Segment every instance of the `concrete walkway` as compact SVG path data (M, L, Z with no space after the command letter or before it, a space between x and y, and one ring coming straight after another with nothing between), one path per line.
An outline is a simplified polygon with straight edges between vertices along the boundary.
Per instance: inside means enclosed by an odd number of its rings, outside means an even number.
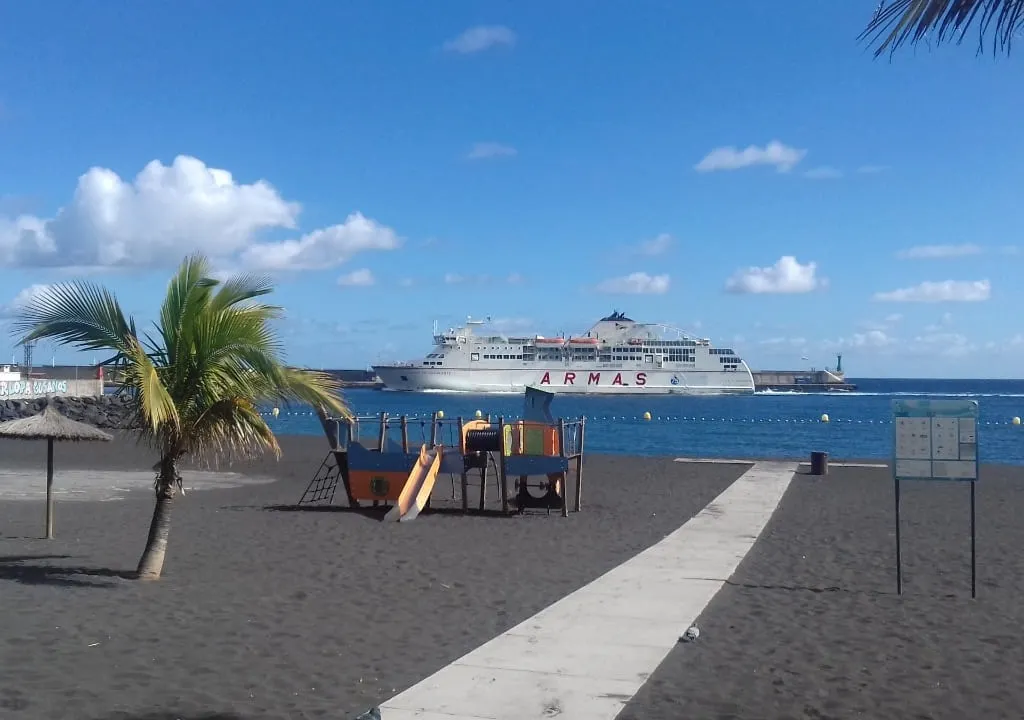
M380 706L383 720L527 720L556 717L560 720L612 720L652 673L735 570L772 515L797 470L797 462L758 462L691 520L657 544L471 652Z

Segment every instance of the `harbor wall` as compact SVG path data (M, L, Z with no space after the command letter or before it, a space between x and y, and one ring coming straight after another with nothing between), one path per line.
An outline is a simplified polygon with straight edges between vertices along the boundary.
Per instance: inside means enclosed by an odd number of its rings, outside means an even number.
M68 418L89 424L107 430L118 430L127 428L131 421L133 410L131 399L125 396L115 396L111 395L99 396L94 395L81 397L52 395L48 398L39 396L27 399L18 399L12 398L0 399L0 422L32 416L42 411L48 401L53 407Z

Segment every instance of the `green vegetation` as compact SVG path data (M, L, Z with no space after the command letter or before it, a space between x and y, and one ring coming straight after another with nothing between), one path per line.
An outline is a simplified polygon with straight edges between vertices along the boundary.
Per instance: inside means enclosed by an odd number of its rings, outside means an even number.
M207 258L197 254L184 260L170 282L152 335L140 336L133 318L126 317L113 293L90 282L59 283L38 294L22 308L14 326L24 342L43 338L87 351L108 350L114 354L106 363L119 383L118 389L134 398L136 432L155 449L159 457L155 485L156 501L146 547L138 566L138 578L158 579L163 568L175 492L182 486L178 468L184 458L211 460L224 456L251 457L270 451L279 456L279 445L257 407L257 402L305 402L325 413L348 415L337 380L326 373L290 368L283 364L282 347L270 322L281 315L281 309L258 301L273 290L268 279L244 274L222 282L212 279Z

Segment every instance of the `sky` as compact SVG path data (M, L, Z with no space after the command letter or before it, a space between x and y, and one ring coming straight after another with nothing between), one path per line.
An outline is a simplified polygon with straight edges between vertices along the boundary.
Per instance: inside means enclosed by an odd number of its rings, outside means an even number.
M1019 58L976 54L973 34L963 46L909 49L877 60L858 38L878 0L698 3L661 0L582 5L568 0L280 3L263 0L88 2L9 3L0 27L0 359L20 354L8 323L26 298L51 283L82 279L107 285L141 324L153 322L170 273L188 252L205 252L220 276L243 270L272 274L278 286L272 299L288 311L280 329L292 364L334 368L417 358L430 351L432 328L489 316L499 333L581 332L614 309L642 321L667 323L736 350L754 370L834 366L836 352L852 377L1019 377L1024 343L1021 229L1022 147ZM68 348L40 345L35 362L91 362Z

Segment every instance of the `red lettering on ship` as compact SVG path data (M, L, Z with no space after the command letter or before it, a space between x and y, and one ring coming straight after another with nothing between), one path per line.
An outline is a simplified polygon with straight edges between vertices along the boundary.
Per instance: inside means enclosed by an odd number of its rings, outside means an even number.
M589 374L588 381L588 385L593 384L599 384L600 378L600 372L595 373L593 372Z
M540 384L550 384L550 373L546 372L543 376L540 382Z
M646 384L646 373L641 372L636 374L636 382L635 380L637 386L642 386Z
M623 385L623 383L621 373L617 373L615 377L612 382L612 385Z
M563 385L570 385L574 384L576 374L573 372L566 372L563 381Z

